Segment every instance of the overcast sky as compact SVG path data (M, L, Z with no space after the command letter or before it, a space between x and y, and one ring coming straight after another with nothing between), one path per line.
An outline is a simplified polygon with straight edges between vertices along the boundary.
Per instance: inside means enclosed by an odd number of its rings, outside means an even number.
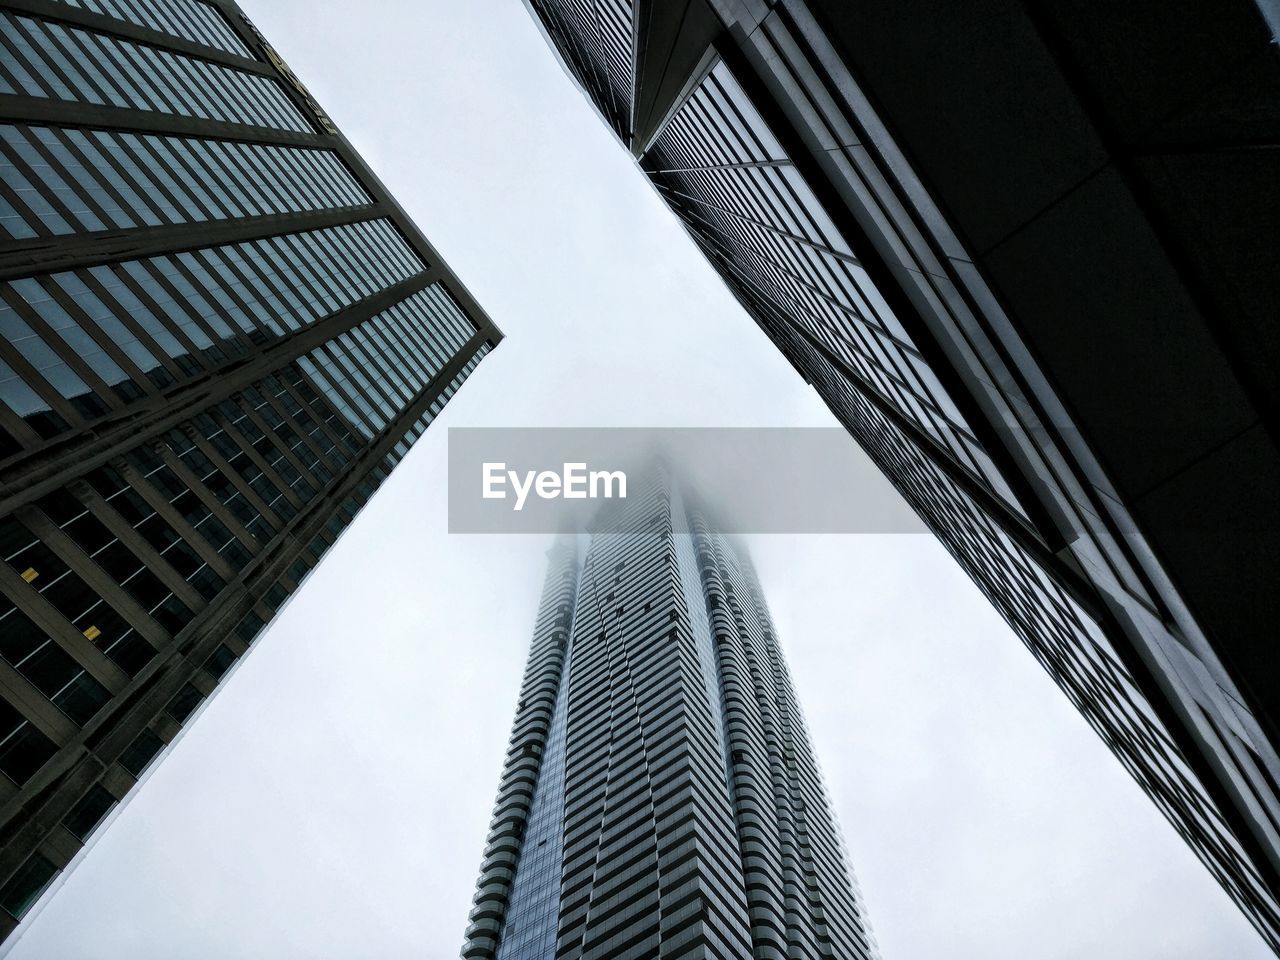
M831 426L831 416L737 305L558 66L518 0L243 0L249 13L507 334L199 717L45 906L10 955L15 960L285 960L455 957L460 946L537 603L547 540L536 536L449 536L445 531L445 433L447 426ZM969 581L930 536L755 537L751 544L886 960L1216 960L1259 960L1270 955L1238 912Z

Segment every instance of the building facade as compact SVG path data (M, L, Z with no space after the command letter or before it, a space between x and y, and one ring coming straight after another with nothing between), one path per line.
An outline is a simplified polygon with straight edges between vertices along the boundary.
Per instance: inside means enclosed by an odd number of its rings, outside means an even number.
M0 4L0 566L0 935L8 935L205 700L501 335L401 209L235 4L217 0L25 0Z
M830 958L870 960L878 955L764 598L745 550L724 536L663 476L601 513L590 536L560 538L553 550L462 957L468 960L636 960L652 958Z
M740 301L934 531L1273 947L1280 948L1280 773L1275 625L1280 619L1280 434L1277 428L1280 176L1275 150L1280 61L1274 7L1245 0L1216 4L841 2L837 0L526 0L551 47Z

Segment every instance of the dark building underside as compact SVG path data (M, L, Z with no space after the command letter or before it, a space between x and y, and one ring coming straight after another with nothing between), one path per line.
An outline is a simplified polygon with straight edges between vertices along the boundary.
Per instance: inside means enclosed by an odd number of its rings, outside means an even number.
M1206 4L899 0L864 3L787 0L528 0L550 44L740 300L923 516L1275 948L1280 944L1280 818L1275 623L1280 620L1280 448L1278 444L1280 256L1280 66L1275 9L1243 0Z

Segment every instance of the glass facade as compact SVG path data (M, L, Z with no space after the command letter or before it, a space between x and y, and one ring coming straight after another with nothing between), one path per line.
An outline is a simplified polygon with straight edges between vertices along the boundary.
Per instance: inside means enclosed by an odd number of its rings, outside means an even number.
M463 955L470 960L551 960L558 957L875 958L878 954L760 587L743 548L715 532L714 523L662 474L645 484L635 483L626 502L599 515L590 535L563 539L554 547Z
M1197 183L1114 162L1135 206L1120 193L1089 125L1148 135L1115 84L1130 55L1097 48L1095 28L1026 4L1006 4L988 35L959 13L907 3L889 13L826 0L653 2L640 17L585 17L577 2L526 0L564 65L745 308L932 529L1267 940L1280 951L1280 764L1273 740L1272 586L1279 573L1274 497L1259 492L1279 473L1276 449L1241 439L1263 427L1222 372L1230 361L1244 386L1271 346L1229 351L1221 331L1266 268L1218 270L1226 262L1257 264L1256 241L1217 261L1205 253L1206 235L1262 237L1253 218L1237 215L1267 191L1256 185L1238 207L1197 192ZM1109 28L1162 60L1172 90L1187 69L1185 14L1151 21L1108 20ZM1261 62L1270 37L1252 4L1232 4L1236 17L1217 38L1244 62ZM1206 297L1224 291L1202 321L1217 337L1190 332L1186 290ZM1254 78L1201 77L1231 87L1239 103L1253 96ZM1188 128L1170 140L1202 138L1208 109L1179 118ZM1177 235L1179 209L1200 210L1190 241ZM1216 122L1230 130L1241 114L1224 106Z
M501 335L237 7L219 0L47 0L0 19L0 393L0 936L10 933L220 683Z

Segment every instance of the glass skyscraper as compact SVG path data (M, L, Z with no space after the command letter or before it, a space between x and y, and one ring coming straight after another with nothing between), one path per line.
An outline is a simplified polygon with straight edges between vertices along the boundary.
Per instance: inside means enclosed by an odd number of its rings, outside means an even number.
M553 549L463 953L466 960L649 960L770 958L868 960L878 955L759 583L743 546L715 532L714 523L660 472L597 516L590 535L560 538Z
M1280 327L1274 319L1280 273L1280 160L1275 150L1280 63L1274 7L1249 0L1183 5L820 0L526 0L564 66L746 309L923 518L1272 946L1280 949L1280 659L1275 639L1280 613Z
M238 660L501 335L275 52L233 3L214 0L26 0L0 4L0 624L0 935L6 937Z

